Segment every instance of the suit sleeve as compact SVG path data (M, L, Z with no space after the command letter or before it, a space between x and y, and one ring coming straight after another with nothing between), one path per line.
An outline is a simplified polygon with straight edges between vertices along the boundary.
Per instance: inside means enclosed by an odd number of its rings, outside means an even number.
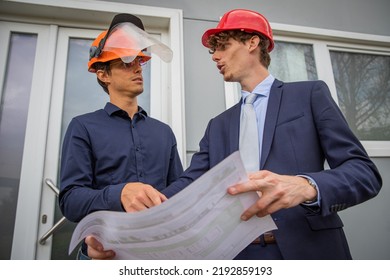
M210 120L204 135L199 144L200 150L192 156L191 162L189 167L184 171L180 178L171 184L165 189L161 192L168 197L171 197L186 187L210 169L209 152L209 133L211 125L213 120Z
M350 129L342 113L332 97L327 86L324 82L319 81L313 84L311 95L311 108L318 135L327 161L330 168L320 172L304 174L311 177L317 182L321 196L321 215L327 215L342 210L365 201L375 196L379 193L382 183L381 177L376 167L367 154L361 143Z

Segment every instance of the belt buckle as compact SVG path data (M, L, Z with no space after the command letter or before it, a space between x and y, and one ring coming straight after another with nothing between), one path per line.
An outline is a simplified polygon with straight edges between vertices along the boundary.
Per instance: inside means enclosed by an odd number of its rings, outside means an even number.
M271 232L266 232L264 233L259 237L255 239L252 243L253 244L261 244L263 247L267 245L268 244L275 244L276 242L276 240L274 234L270 231Z
M272 244L276 243L276 240L272 232L265 232L263 235L265 245L266 244Z

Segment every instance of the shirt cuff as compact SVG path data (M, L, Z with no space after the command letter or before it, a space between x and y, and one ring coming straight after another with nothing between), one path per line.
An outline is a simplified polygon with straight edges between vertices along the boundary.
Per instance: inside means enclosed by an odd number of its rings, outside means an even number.
M121 193L126 183L120 183L122 184L114 185L110 185L109 188L108 198L109 208L112 211L124 211L124 208L122 207L121 200Z

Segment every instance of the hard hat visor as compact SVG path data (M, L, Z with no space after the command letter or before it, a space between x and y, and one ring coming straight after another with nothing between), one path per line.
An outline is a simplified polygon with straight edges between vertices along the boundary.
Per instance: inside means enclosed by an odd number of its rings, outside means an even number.
M126 63L133 61L138 56L150 56L143 50L147 49L151 53L153 53L160 57L164 61L169 63L172 59L172 50L167 46L151 36L151 35L129 22L125 22L119 24L109 31L109 33L103 47L102 51L103 55L105 52L110 53L116 56Z

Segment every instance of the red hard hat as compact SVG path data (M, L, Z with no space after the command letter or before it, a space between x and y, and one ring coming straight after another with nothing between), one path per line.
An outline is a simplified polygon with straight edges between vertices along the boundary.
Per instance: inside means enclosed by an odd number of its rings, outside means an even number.
M210 36L223 31L235 30L239 30L244 31L250 33L259 33L263 35L269 39L270 43L268 49L269 53L274 47L274 43L273 39L272 30L268 21L264 16L254 11L242 9L235 9L224 14L216 28L207 30L202 37L202 43L205 47L209 47L208 42L209 35Z

